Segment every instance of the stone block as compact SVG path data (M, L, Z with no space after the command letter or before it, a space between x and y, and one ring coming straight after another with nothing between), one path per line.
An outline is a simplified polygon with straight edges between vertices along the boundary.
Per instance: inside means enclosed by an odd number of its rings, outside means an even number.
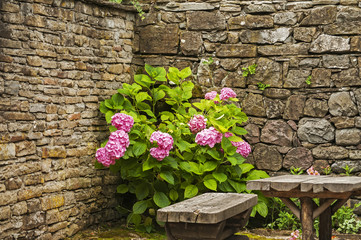
M287 89L271 88L266 88L263 92L264 96L269 97L267 98L282 99L286 99L291 95L291 91Z
M242 103L241 105L244 112L248 115L252 116L265 117L266 115L266 113L262 95L258 94L249 93L245 98Z
M225 30L226 28L226 23L225 16L222 14L218 12L207 12L203 11L197 12L198 11L187 12L187 24L188 30Z
M281 120L268 120L261 132L261 142L277 145L282 146L292 146L292 141L294 133L292 129L285 121Z
M11 209L12 209L12 213L13 215L18 216L26 214L28 209L27 210L27 205L26 201L21 201L23 202L19 202L13 205Z
M34 198L39 197L42 195L42 188L37 186L33 187L28 187L19 191L18 192L18 200L21 201L30 199Z
M30 108L29 111L33 113L34 112L44 112L45 114L46 110L46 106L44 104L34 103L32 104L30 104Z
M322 58L323 66L327 68L340 69L346 69L350 67L350 57L347 55L323 55Z
M71 178L66 180L66 189L69 190L73 190L81 188L87 188L91 186L91 179L89 178Z
M64 146L55 146L51 147L43 147L42 158L66 158L67 154L66 155L66 150Z
M215 7L208 3L198 2L168 2L164 7L160 6L158 7L166 11L176 12L191 11L204 11L211 10L215 9Z
M8 191L0 193L0 206L6 205L13 204L17 202L17 196L15 191Z
M336 132L336 144L339 145L344 146L357 145L361 143L361 130L356 128L352 128L348 129L337 129Z
M361 159L361 150L350 150L349 153L349 158L354 160L356 159L358 159L356 160Z
M346 38L338 36L333 36L325 34L321 34L317 39L312 42L310 48L310 52L316 53L333 52L342 52L349 51L350 49L350 38Z
M291 69L293 70L289 70L283 85L284 88L304 88L306 85L306 79L311 75L311 71L309 70L303 69L295 70Z
M228 26L230 30L235 30L247 28L253 29L262 28L272 28L274 25L273 19L271 16L263 15L247 15L245 16L241 16L233 17L228 20Z
M349 92L340 92L336 93L333 93L330 97L328 102L330 114L334 116L349 116L349 117L358 115L358 110L355 103L352 100Z
M15 190L21 188L22 184L22 180L20 178L16 177L17 178L10 178L5 181L5 185L7 190Z
M297 22L297 18L298 20L297 14L293 12L282 12L280 13L276 13L274 16L274 23L280 25L295 25Z
M332 24L328 25L324 27L324 33L331 35L358 35L361 31L361 20L357 21L348 21Z
M311 10L308 15L302 20L300 24L301 26L318 25L323 25L332 23L336 21L337 7L335 6L326 6L324 7L318 7Z
M305 170L312 166L313 162L313 157L311 152L309 149L302 147L298 147L290 150L286 155L283 162L283 167L287 169L291 169L293 167L297 168L301 168Z
M290 36L291 32L291 28L286 28L282 27L280 28L268 30L245 30L241 32L240 31L239 37L241 42L244 43L248 43L267 44L273 44L279 42L285 42L286 39Z
M294 28L293 37L294 35L295 40L306 42L310 42L313 40L317 30L316 27L297 27L299 28Z
M264 103L265 101L266 113L268 119L278 118L282 117L282 115L284 111L285 105L281 100L277 99L273 99L265 98Z
M300 43L298 44L292 44L272 45L263 45L258 47L258 52L260 55L267 56L287 55L307 55L309 50L309 44L307 43Z
M245 12L248 13L271 13L276 12L274 5L270 4L248 4L244 9Z
M282 69L281 65L277 62L270 59L261 57L257 60L256 65L257 63L256 73L253 75L247 77L247 84L252 84L257 85L258 82L261 82L265 84L269 84L272 88L278 88L282 87L281 70Z
M243 44L223 44L219 47L217 47L216 52L216 56L219 57L256 57L257 53L257 48L255 45Z
M344 117L338 116L340 117L333 117L329 120L334 124L337 129L351 128L355 127L355 119L353 118Z
M6 160L15 158L16 151L15 150L15 145L14 143L11 143L7 144L0 144L0 161L2 160Z
M171 24L164 26L149 26L142 28L139 34L140 38L140 53L167 54L176 54L178 50L178 44L179 40L178 31L178 26L176 25Z
M190 31L184 31L186 32L182 32L180 36L180 49L183 54L187 56L198 56L199 53L201 53L203 44L202 36L201 33Z
M123 64L112 64L114 65L110 65L107 69L107 71L113 74L119 74L123 73Z
M325 117L328 112L328 105L326 100L323 100L310 98L306 101L304 111L304 115L306 116L322 118Z
M261 170L277 171L281 169L282 167L282 160L283 160L281 155L278 151L276 146L269 146L265 144L256 144L255 149L254 147L253 155L256 167Z
M16 4L9 2L2 2L1 6L0 4L0 9L3 11L7 12L16 13L20 11L20 6L17 4Z
M58 208L64 205L64 196L62 195L51 195L53 196L49 196L41 198L41 200L42 210L46 211L47 210L55 208Z
M24 225L23 226L24 229L27 230L35 228L45 223L45 214L41 212L35 212L37 213L28 214L30 215L25 215L23 218Z
M336 74L332 75L332 79L334 80L336 87L340 87L357 86L361 86L361 84L359 72L357 68L352 68L344 70Z
M292 95L287 99L286 104L284 111L283 118L286 119L294 120L298 120L303 116L305 104L306 96L302 95Z
M316 68L312 70L311 81L311 87L330 87L331 85L331 73L332 73L330 69Z
M19 121L20 120L31 121L35 120L35 119L34 115L30 113L14 112L5 112L4 114L3 112L3 117L8 120L15 120Z
M11 216L11 211L10 206L6 206L4 207L0 207L0 220L6 220L10 218Z
M335 134L335 130L331 123L326 120L327 119L311 118L302 118L299 123L299 127L297 131L298 136L301 141L306 141L310 143L315 143L317 144L331 142L334 140Z
M24 156L34 154L36 153L36 146L35 142L31 141L23 141L15 144L16 152L16 156Z
M355 36L351 38L351 48L350 50L354 52L361 52L361 36Z

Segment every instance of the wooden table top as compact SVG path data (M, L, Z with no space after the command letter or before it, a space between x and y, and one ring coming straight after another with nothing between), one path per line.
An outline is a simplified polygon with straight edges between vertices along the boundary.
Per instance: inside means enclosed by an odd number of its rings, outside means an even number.
M272 191L277 191L281 192L290 191L306 192L319 193L325 192L340 193L352 192L361 190L361 177L353 176L325 176L303 175L283 175L279 176L256 180L252 180L247 182L247 189L251 190Z
M165 222L177 222L200 223L217 223L236 215L252 207L257 204L257 195L255 194L222 193L205 193L203 194L183 201L158 210L157 213L157 220Z

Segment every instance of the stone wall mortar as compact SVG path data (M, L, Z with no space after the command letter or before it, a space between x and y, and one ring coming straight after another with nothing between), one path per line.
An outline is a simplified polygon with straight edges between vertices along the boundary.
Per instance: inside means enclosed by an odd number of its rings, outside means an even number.
M116 192L116 187L119 180L107 170L96 170L93 165L95 150L107 136L107 128L103 115L98 111L99 102L115 93L123 82L130 82L131 76L132 46L135 17L134 9L98 0L86 1L64 0L10 0L0 2L0 239L63 239L88 226L118 219Z
M146 63L157 66L175 66L181 68L190 66L200 89L197 97L201 97L209 90L219 90L223 87L232 87L238 94L240 105L249 117L249 123L245 126L249 133L245 137L252 145L253 153L248 160L258 168L276 174L289 171L291 167L300 167L306 169L313 165L317 170L323 172L322 168L331 165L333 173L342 173L346 165L354 168L353 173L360 174L361 148L360 130L361 126L361 0L295 1L278 0L260 1L239 1L215 0L211 1L163 0L153 4L143 21L137 20L134 49L133 68L136 69ZM242 76L243 68L257 63L256 75ZM271 85L263 91L258 88L258 82ZM214 61L211 65L203 64L210 56ZM305 83L310 76L310 84Z

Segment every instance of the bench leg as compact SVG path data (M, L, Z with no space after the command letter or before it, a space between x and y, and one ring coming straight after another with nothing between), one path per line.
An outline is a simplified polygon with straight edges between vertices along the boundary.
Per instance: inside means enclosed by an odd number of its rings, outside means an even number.
M175 239L171 232L171 227L170 229L168 222L167 224L166 222L165 227L167 238L167 240L176 240L176 237Z

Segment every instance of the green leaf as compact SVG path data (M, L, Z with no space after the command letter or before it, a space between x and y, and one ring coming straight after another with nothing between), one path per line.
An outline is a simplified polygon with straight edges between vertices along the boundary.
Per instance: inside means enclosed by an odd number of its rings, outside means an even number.
M117 188L117 193L123 194L127 192L128 192L128 186L125 184L120 184L122 185L118 185Z
M240 183L229 179L227 180L230 184L235 190L238 193L244 192L246 190L246 186L245 183Z
M251 171L250 171L246 179L247 181L251 180L255 180L263 178L268 178L269 176L265 171L259 170L253 170Z
M173 185L174 185L174 178L171 172L167 171L163 172L161 172L160 175L160 177L169 183Z
M254 206L255 210L263 217L266 217L268 214L268 208L265 202L258 202L257 205Z
M192 169L189 163L187 162L180 162L180 164L179 164L181 168L182 169L188 172L192 172Z
M238 166L242 169L242 174L244 174L248 172L254 168L254 167L253 165L248 163L245 163Z
M168 72L167 76L169 80L169 81L173 82L173 83L178 85L179 83L179 78L177 73L173 72Z
M196 102L192 104L201 111L203 111L205 108L205 104L200 102Z
M212 149L207 150L207 153L213 158L217 160L221 160L220 154L218 150L216 148L212 148Z
M168 198L165 193L161 192L155 192L154 197L153 195L153 199L156 205L161 208L165 207L170 205L170 202Z
M145 70L152 78L152 75L151 75L154 68L155 67L150 66L152 65L146 64L145 65Z
M203 166L203 170L204 172L208 171L212 171L218 166L217 162L213 161L207 161Z
M104 169L104 165L97 161L95 161L94 164L95 168L98 169Z
M192 72L190 68L191 67L188 67L180 71L179 76L183 79L187 78L188 77L192 74Z
M176 190L172 189L171 189L169 193L169 196L172 201L176 201L177 200L179 196L178 197L178 192Z
M164 98L165 96L165 92L162 90L156 90L154 93L154 101L159 101L159 100Z
M115 126L111 125L110 127L109 125L109 130L110 132L114 132L118 130Z
M230 139L228 140L235 142L239 142L244 140L240 137L236 136L231 136L227 138Z
M147 144L143 142L136 142L133 147L133 152L136 157L138 157L144 153L145 153L145 152L147 148Z
M150 88L151 84L155 82L153 81L149 78L150 77L144 74L138 74L134 76L134 78L135 82L144 87L149 88Z
M135 191L136 196L138 200L142 200L148 196L149 194L149 187L148 183L144 182L142 183L137 185Z
M203 182L206 187L211 190L216 191L217 189L217 183L215 179L208 179Z
M109 125L111 123L111 119L114 114L114 112L110 111L108 111L105 115L106 120Z
M243 129L245 128L235 126L234 128L233 126L233 132L238 135L244 135L248 133L247 130Z
M100 104L99 109L101 112L105 114L109 109L105 106L105 102L103 100Z
M184 197L185 199L194 197L195 196L198 194L198 188L194 185L188 185L185 189L184 193Z
M141 92L136 95L136 99L137 103L143 102L145 100L151 100L151 98L148 93L144 92Z
M137 214L134 214L132 213L128 215L127 219L127 223L132 223L136 226L139 226L141 224L142 218L141 220L141 215Z
M227 175L223 173L219 172L213 172L212 175L215 179L221 183L226 181L227 179Z
M140 201L136 202L133 206L133 213L136 214L141 214L145 212L148 206L147 207L147 202L145 201Z
M112 99L106 99L104 102L105 106L110 109L114 109L114 105L113 107L114 104Z
M178 147L181 152L188 150L188 151L195 146L194 144L190 144L189 142L181 140L181 141L175 143L177 147Z
M121 94L117 93L113 95L112 98L113 103L116 109L120 109L124 108L122 106L124 102L124 98Z
M152 158L149 158L144 162L142 167L143 171L146 171L151 169L155 167L160 167L161 165L162 164L158 161Z
M200 169L200 165L194 162L190 162L189 164L191 167L191 171L196 174L199 175L203 174L202 170L201 172Z

